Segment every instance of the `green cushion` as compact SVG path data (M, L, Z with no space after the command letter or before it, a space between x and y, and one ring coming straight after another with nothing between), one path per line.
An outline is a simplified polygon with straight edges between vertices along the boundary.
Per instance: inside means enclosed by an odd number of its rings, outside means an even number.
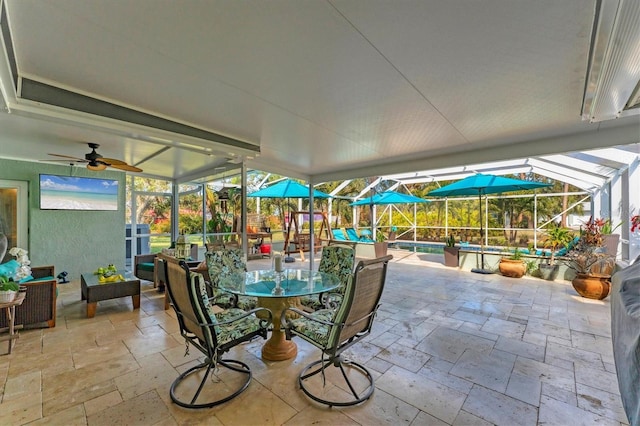
M46 276L44 277L36 278L31 280L31 282L35 282L44 281L52 280L55 278L52 276Z
M142 270L152 272L154 271L154 263L152 262L143 262L145 263L141 263L137 264L137 266L138 270Z

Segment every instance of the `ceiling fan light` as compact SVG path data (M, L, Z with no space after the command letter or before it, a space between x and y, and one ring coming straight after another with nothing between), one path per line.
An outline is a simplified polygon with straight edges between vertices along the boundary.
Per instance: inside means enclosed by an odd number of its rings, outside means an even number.
M86 167L90 170L93 171L101 171L106 169L108 167L104 164L95 162L89 162Z

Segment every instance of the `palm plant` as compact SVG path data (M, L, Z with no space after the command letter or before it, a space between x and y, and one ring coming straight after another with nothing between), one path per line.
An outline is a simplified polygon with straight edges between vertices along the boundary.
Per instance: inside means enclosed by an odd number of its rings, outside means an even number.
M554 265L556 252L562 247L567 247L574 237L572 232L568 229L558 225L554 225L546 231L546 236L543 242L545 248L549 248L551 250L551 254L549 262L548 261L549 265Z

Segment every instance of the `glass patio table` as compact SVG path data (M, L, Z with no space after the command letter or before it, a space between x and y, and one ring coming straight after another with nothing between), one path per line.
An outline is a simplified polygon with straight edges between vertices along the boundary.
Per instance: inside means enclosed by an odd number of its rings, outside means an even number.
M237 295L253 296L258 298L258 305L269 309L272 313L273 330L271 336L262 347L262 359L273 361L279 361L294 358L297 354L297 346L294 341L287 340L280 328L281 314L286 307L294 307L301 308L300 301L301 296L323 293L333 291L341 285L339 278L331 274L315 271L296 269L286 269L280 273L273 270L259 270L244 273L244 280L241 279L242 275L236 275L235 279L221 280L219 284L219 288Z

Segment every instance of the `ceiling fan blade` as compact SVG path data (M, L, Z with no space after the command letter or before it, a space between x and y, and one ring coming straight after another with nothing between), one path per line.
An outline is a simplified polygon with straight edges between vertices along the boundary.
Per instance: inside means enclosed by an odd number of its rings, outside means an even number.
M84 160L70 158L68 159L42 159L37 161L44 162L63 162L68 164L71 163L86 163L86 161Z
M132 172L142 172L143 170L139 168L125 163L126 164L115 164L109 165L112 167L120 170Z
M77 161L84 162L85 162L88 160L77 157L71 156L66 155L56 154L49 153L48 155L65 158L73 159Z
M110 158L98 158L96 161L102 162L108 165L108 166L121 165L126 165L127 163L121 160L114 159Z

